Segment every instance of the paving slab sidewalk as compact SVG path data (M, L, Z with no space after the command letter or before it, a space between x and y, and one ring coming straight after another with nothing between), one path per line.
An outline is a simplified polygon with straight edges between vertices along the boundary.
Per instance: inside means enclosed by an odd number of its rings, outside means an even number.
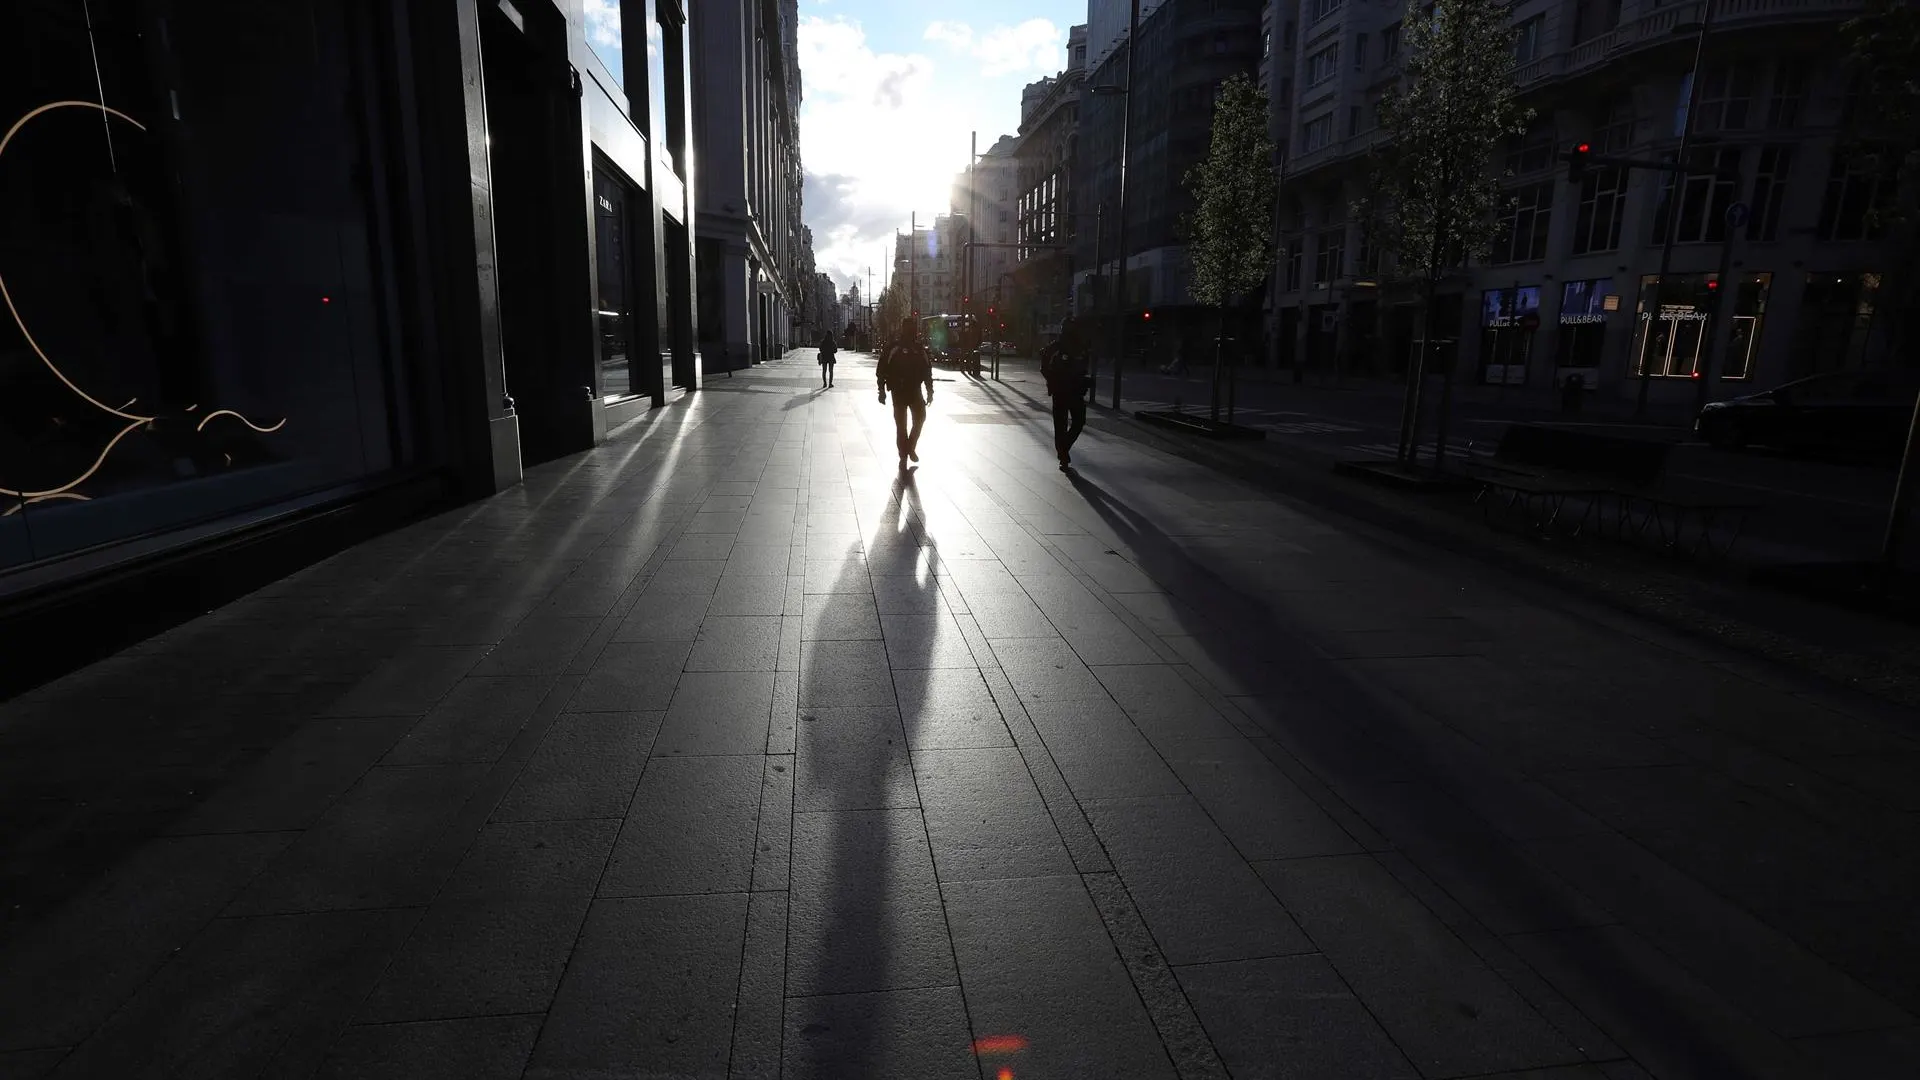
M25 1076L272 1075L329 1076L1223 1076L1886 1077L1920 1075L1920 944L1909 911L1920 872L1920 732L1909 713L1769 672L1710 644L1431 550L1424 554L1137 441L1090 432L1066 475L1051 462L1049 419L1016 387L944 372L917 471L895 470L886 411L857 390L803 391L804 351L641 418L595 451L531 470L525 486L369 543L0 708L9 881L57 869L60 900L16 912L0 942L0 1074ZM120 846L60 850L93 832Z

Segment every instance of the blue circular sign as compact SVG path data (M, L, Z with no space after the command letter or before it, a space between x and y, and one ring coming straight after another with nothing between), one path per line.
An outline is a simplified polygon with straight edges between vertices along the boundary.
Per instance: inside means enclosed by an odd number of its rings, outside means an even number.
M1742 228L1748 223L1751 213L1747 204L1740 202L1734 202L1728 206L1725 212L1725 221L1729 227L1737 229Z

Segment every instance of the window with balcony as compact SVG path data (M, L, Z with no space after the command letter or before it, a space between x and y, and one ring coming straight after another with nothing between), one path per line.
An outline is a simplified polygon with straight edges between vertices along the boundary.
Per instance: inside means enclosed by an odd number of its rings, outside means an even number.
M1284 248L1286 257L1284 278L1286 292L1298 291L1301 286L1301 277L1303 266L1303 254L1304 236L1296 235L1286 239Z
M1308 0L1307 6L1309 23L1316 22L1339 10L1344 0Z
M1805 60L1789 57L1780 60L1776 67L1767 112L1767 128L1774 130L1787 130L1798 127L1800 108L1807 89L1808 72Z
M1545 259L1555 183L1547 182L1510 190L1498 219L1498 229L1493 246L1492 260L1496 265Z
M1572 244L1572 253L1576 255L1615 250L1619 247L1622 223L1627 197L1627 170L1615 166L1590 170L1581 184Z
M1518 24L1514 29L1515 36L1513 57L1515 65L1526 64L1536 59L1542 54L1544 23L1544 14L1537 14Z
M1367 43L1368 34L1362 33L1354 36L1353 47L1353 58L1355 71L1364 71L1366 67Z
M1302 127L1302 153L1310 153L1322 149L1330 144L1334 137L1334 116L1330 113L1308 120Z
M1337 280L1345 274L1344 253L1344 229L1332 229L1317 234L1315 246L1316 251L1314 284L1323 285Z
M1309 87L1317 86L1332 78L1338 72L1340 46L1337 41L1308 56L1306 63L1306 76Z
M1745 130L1749 124L1754 88L1754 66L1735 62L1708 69L1699 91L1699 113L1693 129L1698 133Z
M1741 153L1738 148L1725 148L1703 155L1703 160L1695 166L1706 170L1687 175L1684 196L1680 202L1675 238L1675 243L1720 242L1725 236L1725 210L1734 201ZM1664 244L1672 218L1676 174L1668 173L1663 176L1661 195L1654 222L1654 242Z
M1771 241L1776 240L1794 156L1793 148L1785 146L1769 146L1761 149L1754 179L1750 201L1751 215L1747 236L1750 240Z
M1870 153L1847 153L1837 150L1833 156L1817 232L1822 240L1845 242L1873 239L1878 235L1877 212L1884 209L1892 194L1892 185L1886 177L1881 155Z
M1383 61L1390 61L1396 59L1400 54L1402 24L1397 22L1380 31L1381 43L1381 54Z

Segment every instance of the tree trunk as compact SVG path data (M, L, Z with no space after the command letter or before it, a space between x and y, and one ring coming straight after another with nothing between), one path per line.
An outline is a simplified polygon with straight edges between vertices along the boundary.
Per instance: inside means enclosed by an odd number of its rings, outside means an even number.
M1216 310L1216 326L1215 345L1210 392L1210 421L1216 424L1220 421L1223 352L1226 323L1226 309L1224 301Z
M1416 447L1420 405L1428 355L1435 329L1437 311L1435 301L1437 271L1430 269L1425 283L1422 337L1416 350L1408 362L1408 377L1403 406L1403 412L1397 460L1402 466L1410 465Z

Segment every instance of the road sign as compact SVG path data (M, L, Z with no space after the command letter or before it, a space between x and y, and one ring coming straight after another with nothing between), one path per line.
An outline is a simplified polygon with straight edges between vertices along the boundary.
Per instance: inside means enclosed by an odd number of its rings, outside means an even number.
M1734 202L1728 206L1724 214L1726 224L1731 228L1736 229L1744 228L1750 219L1750 210L1746 203Z

